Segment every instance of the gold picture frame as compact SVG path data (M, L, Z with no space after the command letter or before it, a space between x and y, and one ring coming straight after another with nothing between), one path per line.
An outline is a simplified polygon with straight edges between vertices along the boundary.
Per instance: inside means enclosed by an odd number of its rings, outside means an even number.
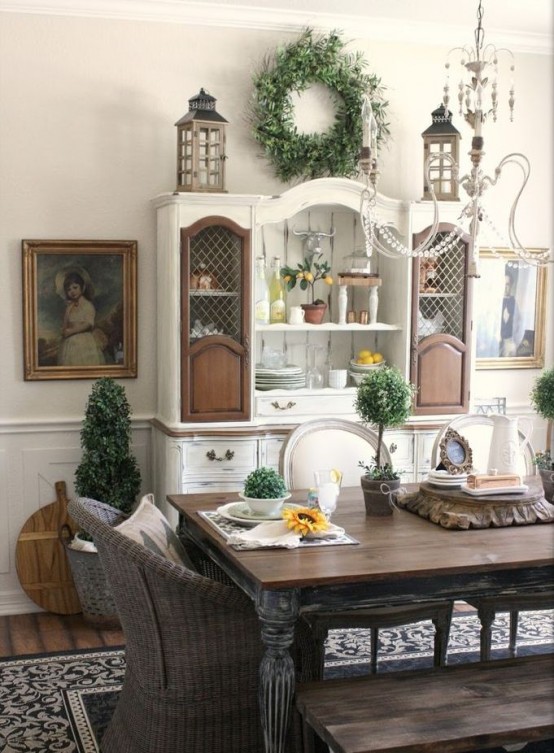
M507 249L481 249L479 266L480 277L476 282L475 307L476 369L542 368L544 364L546 299L547 287L547 267L528 264L520 260L514 252ZM544 249L530 249L532 255L540 253Z
M473 466L473 457L471 448L466 438L462 436L454 430L449 428L441 440L439 445L440 459L440 467L443 467L449 474L453 475L469 473Z
M105 376L116 378L136 378L137 372L137 241L41 240L22 240L23 281L24 375L24 380L89 379Z

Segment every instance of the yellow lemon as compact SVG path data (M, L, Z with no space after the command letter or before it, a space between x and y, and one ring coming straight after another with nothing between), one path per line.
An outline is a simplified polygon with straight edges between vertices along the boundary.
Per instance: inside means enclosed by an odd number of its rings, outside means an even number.
M366 350L360 350L358 354L358 359L362 359L363 358L372 356L372 352L370 350L364 349Z
M332 482L340 485L342 480L342 473L340 470L336 469L332 469L330 473L330 477Z
M329 286L333 284L333 279L330 275L326 275L323 279L326 284L329 285Z
M304 272L301 271L297 273L296 276L297 279L303 279L304 277Z
M376 363L381 363L384 359L382 354L380 353L374 353L373 356L373 362Z
M313 274L310 272L305 272L304 274L304 278L309 282L311 282L313 279Z
M364 365L370 365L374 363L374 357L372 356L367 356L358 360Z

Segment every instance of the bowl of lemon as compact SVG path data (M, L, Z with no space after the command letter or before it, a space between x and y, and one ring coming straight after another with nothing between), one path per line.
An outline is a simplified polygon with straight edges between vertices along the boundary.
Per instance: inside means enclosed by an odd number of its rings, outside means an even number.
M364 376L372 370L381 367L386 363L383 354L366 349L358 351L357 358L350 361L350 365L349 374L356 385L360 384Z

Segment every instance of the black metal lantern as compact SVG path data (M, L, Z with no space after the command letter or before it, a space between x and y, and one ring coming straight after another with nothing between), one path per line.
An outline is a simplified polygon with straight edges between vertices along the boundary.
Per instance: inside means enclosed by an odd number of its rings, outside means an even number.
M189 112L176 123L178 133L177 154L177 192L225 192L225 125L228 121L215 110L216 99L201 89L199 93L189 101Z
M452 124L452 112L446 110L442 103L437 109L432 112L432 124L422 134L424 145L424 200L432 198L429 189L426 164L430 154L437 157L430 163L429 177L433 184L436 199L440 201L458 200L458 183L453 177L454 166L458 164L460 133ZM448 155L453 159L441 158L442 155Z

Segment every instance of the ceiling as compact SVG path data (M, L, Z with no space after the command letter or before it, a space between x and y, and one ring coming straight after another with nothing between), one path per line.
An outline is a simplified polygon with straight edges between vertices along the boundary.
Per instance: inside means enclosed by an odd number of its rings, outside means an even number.
M192 0L0 0L0 11L147 20L182 23L265 29L295 30L309 25L317 29L337 29L352 37L367 37L400 41L459 45L472 42L477 20L478 0L239 0L196 1ZM552 54L554 37L553 0L481 0L483 9L483 27L485 31L485 42L491 41L497 46L508 46L515 51Z

